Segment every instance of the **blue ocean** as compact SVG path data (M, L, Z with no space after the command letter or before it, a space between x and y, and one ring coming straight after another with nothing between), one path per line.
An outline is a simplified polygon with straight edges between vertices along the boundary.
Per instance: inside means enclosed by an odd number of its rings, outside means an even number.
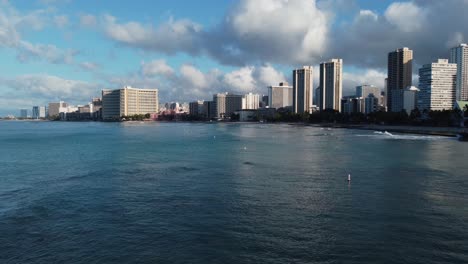
M90 123L0 121L0 263L321 263L468 263L468 144L446 137L377 133L373 131L322 128L282 124L188 123L127 122L123 123Z

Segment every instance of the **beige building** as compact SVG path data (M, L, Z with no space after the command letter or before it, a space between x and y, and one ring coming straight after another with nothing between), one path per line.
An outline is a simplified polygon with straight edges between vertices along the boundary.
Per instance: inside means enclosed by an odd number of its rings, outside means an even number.
M394 112L398 112L402 110L399 104L396 108L392 103L393 99L400 101L404 100L401 98L396 98L404 95L402 91L399 92L394 90L403 90L408 87L412 87L412 71L413 51L408 48L404 47L388 54L388 65L387 88L387 104L388 110ZM395 92L395 96L391 94Z
M102 90L102 119L117 119L123 116L129 116L139 114L157 113L159 108L158 99L158 89L143 89L133 88L129 86L123 87L125 88L113 90Z
M342 59L332 59L328 62L320 63L320 78L319 95L320 93L319 108L321 110L332 109L341 112L342 85L342 75L343 63Z
M293 70L293 109L294 113L312 112L313 106L313 66L303 66L303 68Z
M214 109L214 116L219 119L229 119L234 112L242 109L242 100L243 96L242 95L238 95L227 93L219 93L213 95Z
M280 108L289 107L293 105L293 87L288 85L289 84L285 82L281 82L278 86L269 86L268 89L268 106L271 108L279 109Z

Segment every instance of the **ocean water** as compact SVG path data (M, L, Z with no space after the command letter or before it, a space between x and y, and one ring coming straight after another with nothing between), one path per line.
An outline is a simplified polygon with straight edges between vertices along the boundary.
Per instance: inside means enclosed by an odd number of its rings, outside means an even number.
M379 133L371 131L332 129L274 124L123 123L8 122L0 122L0 263L468 263L468 144L459 142L452 138ZM346 180L351 173L351 184Z

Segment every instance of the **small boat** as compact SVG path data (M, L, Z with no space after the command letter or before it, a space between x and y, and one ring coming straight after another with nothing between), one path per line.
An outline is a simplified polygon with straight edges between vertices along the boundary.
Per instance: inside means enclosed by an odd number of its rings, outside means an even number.
M457 135L459 141L468 141L468 132L462 132Z

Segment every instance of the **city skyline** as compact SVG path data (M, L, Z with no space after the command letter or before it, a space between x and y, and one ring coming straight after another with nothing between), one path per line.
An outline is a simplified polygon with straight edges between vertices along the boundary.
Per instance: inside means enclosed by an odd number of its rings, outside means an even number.
M64 1L0 1L0 19L0 53L4 61L0 81L0 115L17 114L20 109L62 100L74 104L86 103L103 89L117 89L126 85L159 89L160 101L192 101L198 99L209 100L213 94L225 91L242 94L250 92L266 94L266 87L283 82L292 83L291 69L311 64L317 73L319 64L332 58L342 58L345 62L343 69L343 95L350 95L357 85L372 84L382 88L386 73L386 56L390 51L407 46L414 51L412 78L415 85L419 67L440 58L449 58L450 49L466 41L467 29L463 26L468 20L462 13L467 1L452 1L448 3L409 1L380 1L373 3L366 1L260 1L211 1L208 9L180 1L165 3L139 2L132 5L123 1L117 6L68 0ZM275 14L291 13L297 11L297 21L277 21ZM428 18L436 12L445 19L443 24ZM428 29L437 34L438 38L429 38ZM318 75L314 74L314 84L318 84ZM368 33L373 39L361 37ZM160 41L162 34L167 37ZM452 12L443 12L447 8Z

